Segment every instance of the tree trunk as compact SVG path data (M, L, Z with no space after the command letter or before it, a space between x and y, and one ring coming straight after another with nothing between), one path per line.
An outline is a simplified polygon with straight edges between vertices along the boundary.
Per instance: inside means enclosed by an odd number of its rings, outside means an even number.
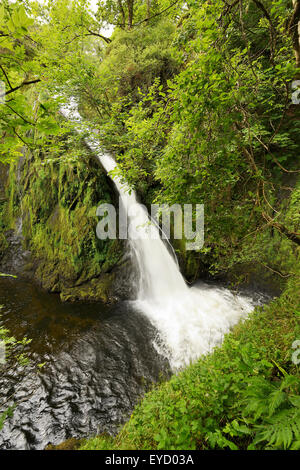
M296 67L300 69L300 0L293 0L294 11L293 12L289 21L288 27L288 31L291 37L296 61Z
M278 223L274 223L273 226L279 231L283 234L289 239L298 245L300 245L300 237L298 233L292 232L284 226L283 225Z
M125 14L124 9L122 4L122 0L118 0L118 4L120 12L122 17L122 21L121 26L124 30L125 28L125 23L126 19L125 18Z
M147 0L147 22L149 21L151 14L151 0Z
M133 21L133 10L134 0L127 0L128 14L128 28L129 30L132 29Z

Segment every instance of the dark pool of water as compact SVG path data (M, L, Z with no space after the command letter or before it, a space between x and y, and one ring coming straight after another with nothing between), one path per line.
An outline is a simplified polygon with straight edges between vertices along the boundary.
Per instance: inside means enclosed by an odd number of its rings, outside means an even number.
M57 295L47 293L31 283L23 280L1 277L0 282L0 304L2 305L0 323L10 330L17 339L27 336L33 341L25 348L32 362L24 375L22 368L0 369L0 408L10 395L16 406L13 416L7 419L0 434L0 449L42 449L49 443L57 444L71 437L86 437L104 432L115 433L120 425L124 422L143 393L156 381L169 374L169 366L165 359L158 355L152 343L156 333L151 325L141 312L135 311L130 303L125 302L109 307L99 303L62 304ZM47 362L41 371L36 364Z

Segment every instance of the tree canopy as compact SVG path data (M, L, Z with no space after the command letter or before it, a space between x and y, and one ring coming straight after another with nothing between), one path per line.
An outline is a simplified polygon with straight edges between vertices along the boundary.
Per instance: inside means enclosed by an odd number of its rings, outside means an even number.
M299 140L299 110L292 97L293 87L299 76L299 36L300 2L295 0L218 0L213 2L206 0L173 1L169 0L140 0L98 1L97 11L92 11L87 0L16 1L3 0L0 11L0 77L5 84L6 92L1 109L1 161L7 161L18 156L24 146L32 151L47 147L57 149L58 137L69 129L69 124L62 120L59 111L60 104L74 95L79 101L81 112L99 133L100 142L119 160L121 173L147 203L158 201L172 203L206 203L208 250L218 256L230 245L232 249L253 231L265 228L278 231L294 243L300 244L296 214L284 213L276 206L279 192L289 191L289 181L298 175L297 161ZM108 24L114 28L111 38L102 33ZM299 199L297 190L293 198Z

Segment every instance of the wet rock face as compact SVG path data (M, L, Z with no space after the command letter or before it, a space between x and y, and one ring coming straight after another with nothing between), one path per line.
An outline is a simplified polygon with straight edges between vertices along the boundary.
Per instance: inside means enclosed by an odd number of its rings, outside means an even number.
M46 262L39 263L34 275L36 281L49 291L59 293L60 297L63 302L88 301L101 301L107 303L112 303L124 300L132 300L136 299L138 286L138 281L139 275L134 260L129 251L114 265L107 264L107 268L98 276L86 281L77 278L67 277L65 273L61 273L57 265Z
M115 203L115 190L104 171L92 157L83 161L77 160L71 169L64 165L64 158L59 165L43 164L43 159L40 155L23 158L13 167L8 176L8 167L0 169L0 272L11 274L33 279L49 292L60 293L62 301L74 301L81 300L96 301L100 300L109 303L122 299L134 299L136 282L134 270L126 243L118 240L98 240L95 230L98 221L96 210L99 202Z
M7 182L9 166L4 164L0 162L0 201L4 200L6 198L5 191L5 186Z
M114 297L120 300L136 300L139 286L139 279L140 275L138 270L136 261L134 256L129 250L117 267L113 271L115 274L114 280L112 284L112 290Z
M4 243L5 243L0 260L0 272L33 279L45 289L50 292L55 293L59 293L62 301L102 301L106 303L113 303L122 300L133 300L136 298L138 282L138 272L134 266L134 262L129 253L122 258L120 262L99 276L85 282L81 282L75 277L67 277L66 273L62 273L58 263L42 260L35 259L29 250L24 250L22 243L22 237L19 236L12 230L5 233Z
M79 286L62 288L60 295L62 301L75 301L79 300L94 301L100 300L106 303L112 303L123 300L136 300L138 280L138 275L132 264L131 260L127 258L126 260L119 265L113 268L111 272L102 274L101 276L83 284Z
M19 275L25 274L29 275L30 274L30 270L28 265L31 263L31 254L29 250L24 250L22 246L22 239L17 235L15 231L10 230L3 233L2 232L2 236L5 241L2 246L3 248L0 254L0 271L4 273ZM31 274L33 274L32 270Z

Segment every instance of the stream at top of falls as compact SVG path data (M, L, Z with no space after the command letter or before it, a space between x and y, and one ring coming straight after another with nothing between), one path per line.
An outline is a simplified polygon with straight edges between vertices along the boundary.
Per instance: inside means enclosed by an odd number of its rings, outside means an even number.
M42 449L49 443L57 444L68 438L93 436L103 432L116 433L120 426L128 417L139 399L152 383L181 369L222 342L224 335L242 318L246 318L256 302L249 296L235 295L227 289L214 285L199 283L191 287L187 286L179 270L176 260L159 236L155 238L147 236L149 230L159 230L150 222L144 207L138 203L135 192L128 189L117 176L112 176L129 219L129 245L138 267L140 280L136 300L107 306L99 302L69 304L60 302L58 295L45 292L26 280L0 277L1 311L1 323L19 340L25 335L33 341L25 347L32 362L25 376L18 367L8 371L0 385L0 404L11 395L17 405L12 416L6 419L0 435L0 449ZM85 139L87 144L98 157L108 175L117 165L111 156L102 152L96 140L91 137ZM81 118L75 109L76 127L81 126ZM138 225L144 236L133 237ZM132 207L138 210L138 218L132 216ZM71 117L65 108L64 113L68 118L74 117L74 110ZM45 362L45 366L40 370L36 365Z

